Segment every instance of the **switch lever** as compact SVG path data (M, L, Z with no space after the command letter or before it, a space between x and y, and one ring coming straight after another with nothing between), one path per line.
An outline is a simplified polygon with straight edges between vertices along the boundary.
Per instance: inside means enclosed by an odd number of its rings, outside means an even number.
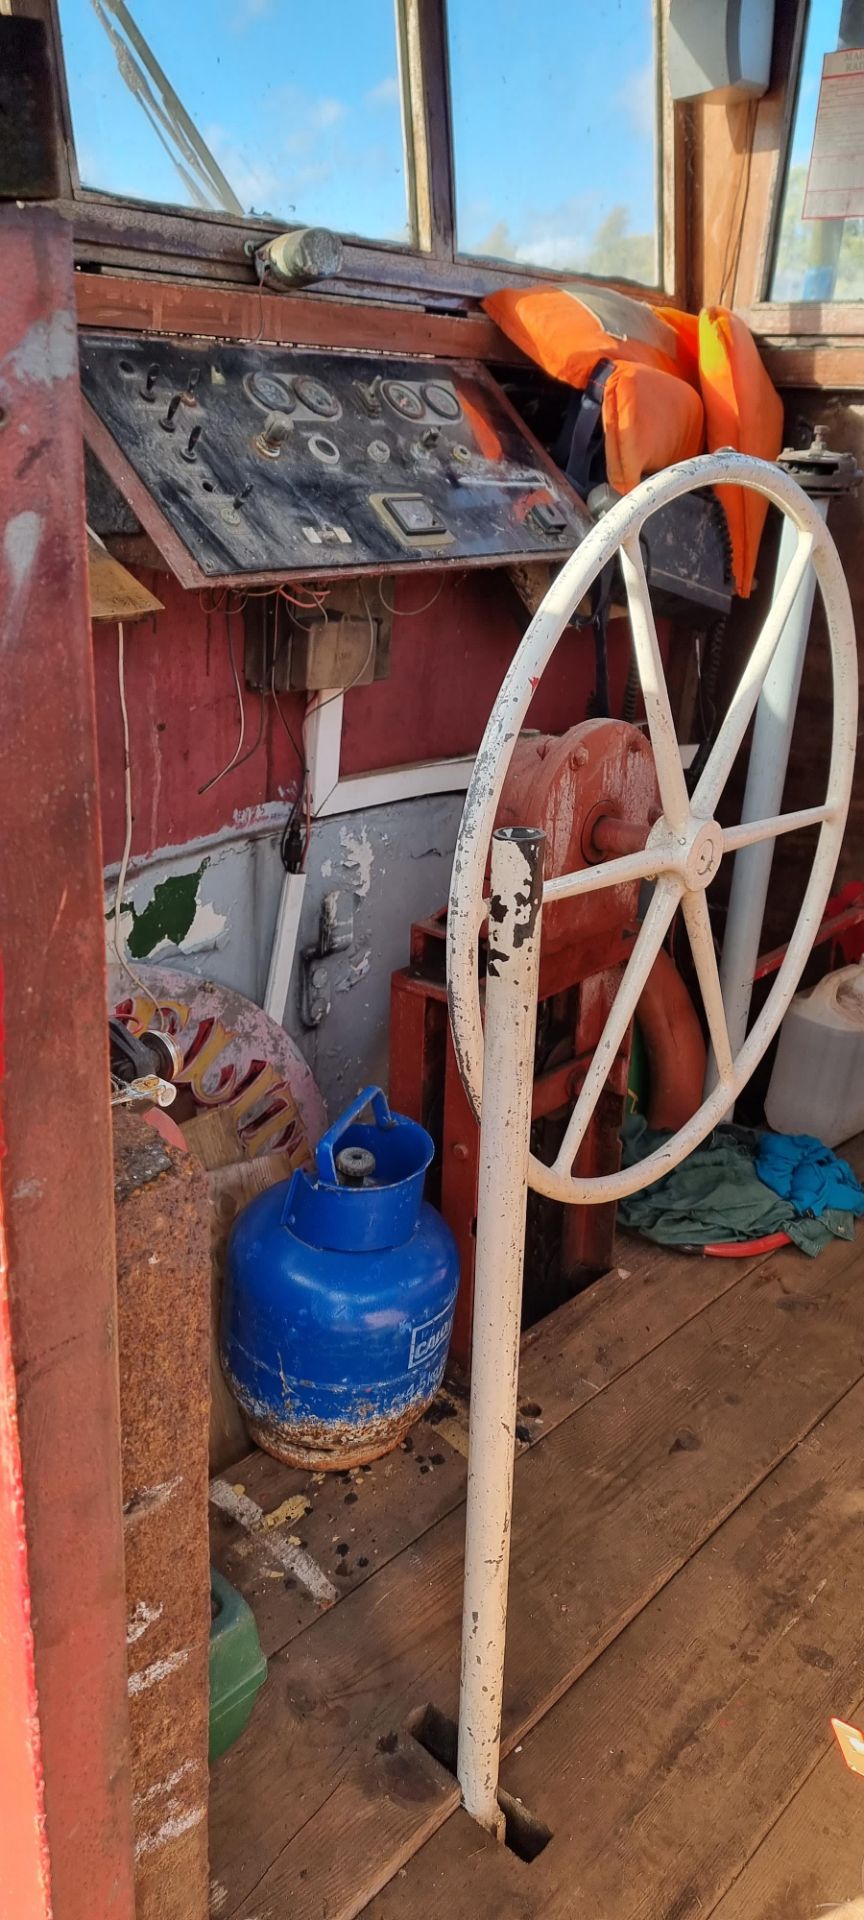
M170 398L165 414L159 423L166 432L175 432L174 422L176 414L181 403L181 395L176 393Z

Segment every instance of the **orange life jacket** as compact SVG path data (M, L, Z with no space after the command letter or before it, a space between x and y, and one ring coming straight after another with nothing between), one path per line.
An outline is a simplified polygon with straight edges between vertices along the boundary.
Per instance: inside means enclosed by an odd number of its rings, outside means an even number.
M729 447L773 461L782 448L783 408L746 325L726 308L707 308L698 317L673 308L653 307L611 290L567 283L502 290L485 298L483 307L513 342L555 379L584 390L601 360L614 363L603 390L602 413L608 481L618 492L627 493L646 475L702 451ZM744 597L750 594L768 502L750 490L726 486L718 490L729 524L736 590Z

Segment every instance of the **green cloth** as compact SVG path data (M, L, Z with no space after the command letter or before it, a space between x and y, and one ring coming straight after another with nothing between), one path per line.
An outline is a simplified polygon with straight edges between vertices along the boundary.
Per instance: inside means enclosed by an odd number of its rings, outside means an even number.
M758 1135L747 1129L726 1125L718 1127L688 1158L650 1186L619 1203L619 1217L625 1225L662 1244L699 1247L708 1244L744 1242L783 1232L804 1252L816 1256L834 1236L850 1240L854 1233L854 1215L827 1209L818 1220L797 1214L792 1205L768 1188L755 1172L754 1155ZM641 1114L627 1117L623 1131L623 1165L631 1166L646 1158L671 1137L670 1132L650 1130Z

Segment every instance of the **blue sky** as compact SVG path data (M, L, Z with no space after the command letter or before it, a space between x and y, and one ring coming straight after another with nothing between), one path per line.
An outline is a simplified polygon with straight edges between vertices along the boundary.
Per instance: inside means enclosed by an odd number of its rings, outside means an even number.
M460 246L470 253L504 236L508 250L529 261L577 266L598 226L615 205L626 206L633 233L652 232L655 218L651 0L517 0L449 0ZM407 211L393 0L162 0L128 0L134 18L247 211L268 212L289 222L317 222L372 238L407 239ZM80 171L85 184L131 197L181 204L189 198L138 103L119 78L114 50L90 0L59 0Z
M789 165L806 165L809 161L815 124L824 54L837 46L841 7L840 0L811 0L797 100Z

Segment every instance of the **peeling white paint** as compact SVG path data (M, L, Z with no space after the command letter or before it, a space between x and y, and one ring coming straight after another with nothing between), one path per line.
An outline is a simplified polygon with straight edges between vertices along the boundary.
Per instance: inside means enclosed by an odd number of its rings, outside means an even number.
M333 864L332 859L327 858L322 864L320 869L322 878L327 879L331 878L333 873Z
M41 1178L32 1177L19 1182L13 1187L11 1196L14 1201L32 1198L41 1198L45 1191L45 1183Z
M206 1806L199 1806L181 1814L168 1816L156 1832L141 1835L136 1842L135 1849L136 1861L146 1854L181 1836L201 1823L206 1815Z
M343 868L358 877L353 881L354 892L361 898L367 896L370 890L372 869L374 861L374 852L365 824L356 835L347 825L341 828L339 838L344 851L341 863Z
M192 924L181 941L176 943L167 938L159 942L147 955L148 963L155 963L160 956L177 952L188 954L211 950L221 943L228 927L228 915L219 913L210 901L202 900L199 883L195 914Z
M179 943L166 937L158 941L146 954L147 964L157 964L159 959L179 953L190 955L213 952L224 944L229 932L229 915L219 911L212 901L202 897L206 876L215 862L207 861L201 874L196 895L195 912L191 925ZM119 917L119 935L121 944L128 948L136 920L147 910L159 886L166 881L195 871L197 862L186 860L169 869L154 867L127 886ZM114 927L115 898L112 890L106 898L106 950L109 965L116 959Z
M344 976L336 985L336 992L347 992L353 988L369 973L371 962L371 950L367 949L357 961L352 963Z
M41 516L34 511L28 510L9 518L4 535L4 555L9 574L13 597L19 593L31 573L39 543L42 526Z
M139 1673L128 1676L128 1691L130 1695L137 1695L168 1677L186 1663L189 1657L190 1648L173 1653L153 1662Z
M140 1599L130 1614L127 1630L127 1645L133 1644L139 1640L149 1627L162 1616L164 1609L161 1604L155 1607L149 1605L144 1599Z
M184 1475L178 1474L169 1481L155 1484L152 1488L142 1489L124 1509L124 1522L128 1524L135 1521L142 1513L147 1512L169 1500L183 1483Z
M233 810L232 819L234 827L241 830L266 825L271 825L277 811L281 816L282 810L281 806L277 810L273 802L268 803L260 803Z
M138 1811L154 1800L166 1794L173 1792L183 1779L187 1778L189 1774L200 1770L198 1762L189 1758L163 1780L152 1784L133 1799L133 1809Z
M59 310L46 319L34 322L18 345L0 363L0 371L5 379L11 375L22 383L49 386L55 382L77 375L78 363L77 321L71 312Z
M238 1493L224 1480L217 1478L210 1482L209 1496L211 1503L234 1519L241 1527L264 1538L266 1550L284 1570L297 1579L319 1604L329 1606L339 1598L338 1590L310 1554L292 1542L292 1537L285 1538L278 1527L268 1526L269 1517L257 1503L243 1493Z
M218 1915L226 1905L228 1898L228 1889L221 1883L211 1878L209 1892L209 1907L211 1915Z

